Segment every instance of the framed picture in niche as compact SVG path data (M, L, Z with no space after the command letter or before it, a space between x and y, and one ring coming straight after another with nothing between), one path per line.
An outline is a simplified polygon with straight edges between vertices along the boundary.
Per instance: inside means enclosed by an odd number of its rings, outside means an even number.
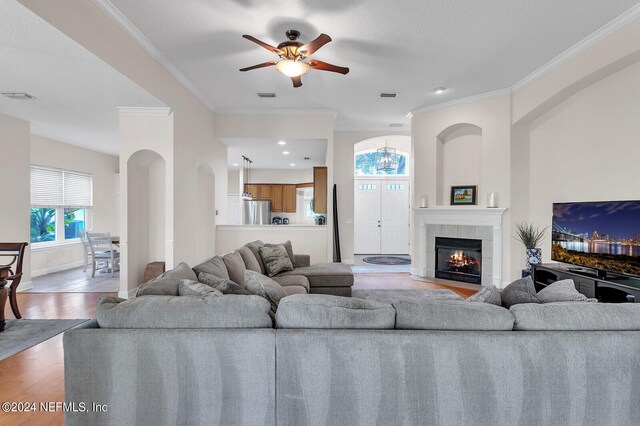
M477 205L477 185L464 185L462 186L451 186L451 194L450 205Z

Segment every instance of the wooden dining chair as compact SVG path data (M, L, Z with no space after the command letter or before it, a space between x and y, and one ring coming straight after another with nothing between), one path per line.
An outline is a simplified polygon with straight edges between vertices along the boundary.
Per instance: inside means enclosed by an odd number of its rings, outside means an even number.
M86 234L91 252L92 262L92 277L95 277L96 270L107 269L111 269L111 276L113 277L116 271L116 268L119 267L120 254L114 247L110 233L101 233L87 232ZM103 265L107 265L105 267L98 267Z
M26 242L2 242L0 245L0 268L9 268L9 275L3 279L12 282L8 288L8 294L12 311L16 319L22 318L17 303L16 293L23 274L22 268L23 264L25 249L29 244Z

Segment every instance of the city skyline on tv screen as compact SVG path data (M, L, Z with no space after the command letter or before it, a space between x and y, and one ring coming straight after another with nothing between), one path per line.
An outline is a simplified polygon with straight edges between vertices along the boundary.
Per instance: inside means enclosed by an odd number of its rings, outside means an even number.
M559 227L577 234L583 234L591 238L596 231L599 237L607 236L611 239L629 239L640 237L640 201L622 201L617 202L563 203L557 203L553 205L553 227L555 231Z

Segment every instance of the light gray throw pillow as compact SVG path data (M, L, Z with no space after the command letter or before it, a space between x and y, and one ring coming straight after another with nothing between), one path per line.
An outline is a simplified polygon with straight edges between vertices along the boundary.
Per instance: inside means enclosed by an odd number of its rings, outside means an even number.
M572 279L567 279L563 280L557 281L539 291L536 296L541 303L566 302L580 302L593 301L597 302L597 299L590 299L576 290L574 282Z
M531 276L530 276L514 281L501 291L502 306L508 309L513 305L525 303L540 303L536 295L535 287Z
M293 268L297 267L294 253L292 248L292 244L290 240L287 240L287 241L281 244L271 244L269 243L265 244L266 247L270 247L274 246L281 245L285 248L292 264Z
M259 250L260 255L264 263L267 274L271 277L283 272L291 271L293 270L293 266L284 245L275 245L262 247Z
M502 301L500 292L497 288L493 287L483 287L481 290L468 298L466 300L470 302L479 302L492 304L498 306L502 306Z
M214 275L203 272L198 275L199 282L214 288L218 290L224 294L247 295L253 294L242 287L230 280L225 279L217 277Z
M202 283L195 281L184 279L180 281L178 289L179 296L204 297L219 297L223 296L223 293L216 289L212 287Z
M226 279L230 279L228 271L223 258L219 256L216 256L198 265L193 268L195 274L199 274L204 272Z
M182 262L175 268L164 273L158 277L146 283L141 284L136 291L135 297L147 295L157 295L178 296L178 289L180 280L185 279L197 281L197 277L188 264Z
M272 279L254 271L246 270L245 273L245 289L254 294L263 297L269 301L271 305L271 310L274 315L281 299L288 296L288 295L282 286Z

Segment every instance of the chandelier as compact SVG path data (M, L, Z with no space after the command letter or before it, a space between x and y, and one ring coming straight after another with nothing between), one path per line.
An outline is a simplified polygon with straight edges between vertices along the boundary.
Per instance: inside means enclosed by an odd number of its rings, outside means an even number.
M376 154L376 167L377 171L387 172L385 173L394 172L397 170L398 162L398 156L395 148L391 148L387 146L387 143L385 139L385 147L377 149Z

